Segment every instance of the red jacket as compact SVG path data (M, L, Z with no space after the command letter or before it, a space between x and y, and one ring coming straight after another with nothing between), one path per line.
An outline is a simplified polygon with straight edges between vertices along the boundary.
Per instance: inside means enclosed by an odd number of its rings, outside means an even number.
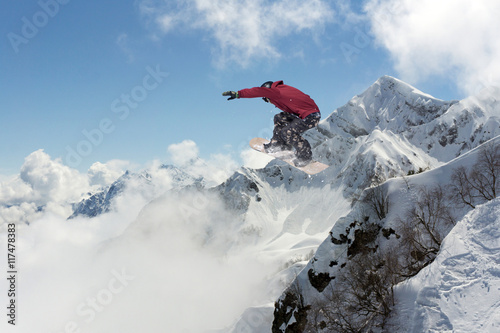
M281 110L298 116L302 119L315 112L320 112L318 107L310 96L291 86L283 84L283 81L277 81L272 84L271 88L260 87L238 90L239 98L251 98L264 97L269 98L271 103Z

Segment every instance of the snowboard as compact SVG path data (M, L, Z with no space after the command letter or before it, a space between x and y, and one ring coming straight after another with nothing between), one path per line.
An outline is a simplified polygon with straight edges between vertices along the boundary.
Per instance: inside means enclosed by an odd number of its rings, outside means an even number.
M293 160L295 159L295 155L293 151L282 151L274 153L267 153L265 150L263 145L269 143L269 140L261 138L253 138L250 142L250 147L269 156L279 159L287 163L293 167L302 171L310 175L313 175L322 171L329 167L328 165L313 160L307 165L303 167L298 167L294 165Z

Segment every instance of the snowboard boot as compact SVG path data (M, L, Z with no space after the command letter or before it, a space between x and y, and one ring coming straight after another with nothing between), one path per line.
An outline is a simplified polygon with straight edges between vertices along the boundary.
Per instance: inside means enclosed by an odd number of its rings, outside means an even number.
M307 165L312 162L312 154L310 150L305 149L301 149L299 148L303 148L299 146L297 150L296 157L293 161L294 165L297 167L303 167Z
M296 167L304 167L311 163L312 161L312 159L307 159L297 158L293 160L293 162Z
M277 142L276 142L270 141L272 142L263 145L264 149L266 153L275 153L283 151L290 151L292 150L292 146L283 143Z

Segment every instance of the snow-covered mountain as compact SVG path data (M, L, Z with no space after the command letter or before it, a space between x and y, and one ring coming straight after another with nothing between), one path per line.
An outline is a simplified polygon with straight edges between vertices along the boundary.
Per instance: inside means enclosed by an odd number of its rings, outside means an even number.
M88 198L80 200L82 201L73 205L73 214L68 218L71 219L80 216L94 217L110 211L113 199L122 194L127 183L133 175L128 171L109 186L95 193L88 193ZM147 174L143 177L138 178L146 183L150 181Z
M276 159L262 169L241 168L225 181L217 186L192 186L200 181L188 175L181 175L166 187L155 188L154 181L145 176L139 176L145 189L156 188L148 196L149 204L143 207L136 221L124 233L122 238L132 237L138 232L160 243L161 235L174 232L181 225L190 225L193 231L191 236L207 250L216 249L218 253L245 253L275 268L259 277L263 280L255 282L266 292L258 295L232 326L222 332L296 332L317 320L317 331L327 327L317 305L329 299L325 292L334 292L340 271L351 268L349 259L360 253L378 253L377 250L397 245L401 232L398 222L419 195L418 186L437 184L446 185L453 169L459 166L471 166L477 159L477 147L500 134L500 91L491 89L461 101L442 101L426 94L395 78L385 76L324 119L317 128L305 133L313 148L314 158L331 165L325 172L309 176ZM438 330L444 327L450 330L456 327L459 311L468 311L468 304L461 302L459 307L445 307L446 295L458 296L427 276L431 272L446 274L443 266L434 267L438 264L451 261L440 253L432 264L413 278L395 285L395 308L387 318L387 326L396 327L405 321L411 320L409 332ZM137 178L126 174L114 184L75 206L74 215L96 216L110 210L124 188L134 179L137 187ZM482 222L477 224L477 234L482 232L489 217L482 217L497 210L498 205L493 202L468 215L465 207L456 211L456 228L442 228L451 237L476 215ZM380 218L363 199L374 189L383 189L391 205L387 215ZM436 319L426 321L418 316L437 309L448 317L444 322ZM466 289L465 273L456 269L458 285ZM495 281L480 290L480 285L469 290L484 292L497 285ZM486 245L492 252L496 247L493 240ZM490 277L496 277L495 272L488 266ZM449 246L454 240L447 240L442 246ZM469 264L478 271L482 267ZM483 324L498 325L492 321Z
M158 195L158 186L163 190L170 189L168 190L183 188L191 186L204 186L204 182L202 178L192 176L179 168L169 165L161 165L159 168L170 181L168 187L161 186L154 180L152 175L146 171L137 174L127 171L109 186L98 190L94 193L88 193L86 198L77 203L73 204L73 214L68 218L71 219L79 216L94 217L109 212L113 207L113 201L119 196L123 194L127 187L133 187L133 191L139 191L144 193L152 199Z
M424 94L393 78L383 77L361 95L355 97L346 105L336 110L315 130L308 133L311 140L315 142L316 155L337 168L338 174L348 191L364 189L371 185L374 174L380 174L384 179L401 176L412 170L432 170L413 177L393 179L382 185L391 204L390 215L375 223L377 217L365 202L357 202L349 214L334 223L329 235L308 263L275 305L273 332L295 332L321 317L325 318L325 309L318 309L320 302L330 302L334 290L345 288L343 284L336 285L340 273L357 268L349 261L359 246L365 251L376 251L399 242L392 234L401 235L400 219L405 218L406 210L413 205L419 195L417 190L424 185L448 185L453 170L460 166L471 166L477 159L477 152L459 160L452 159L477 147L500 134L500 108L497 101L500 96L500 91L493 89L486 90L480 94L462 101L443 102ZM422 325L416 324L412 332L441 330L437 320ZM401 326L387 330L403 332L408 323L408 318L390 318L387 326L399 321ZM446 320L448 327L459 327L465 323L458 318ZM454 208L455 218L460 219L464 212ZM321 322L313 328L315 332L321 331ZM325 332L332 330L331 326L324 326ZM348 329L336 327L339 332ZM397 309L402 313L409 314L403 309ZM494 307L489 312L500 311ZM403 298L396 290L396 297ZM452 311L468 311L456 308ZM479 315L484 320L485 312ZM419 315L412 312L417 320ZM499 145L498 139L493 143Z
M500 120L498 98L500 91L494 88L486 89L476 96L470 97L462 101L443 101L426 94L395 78L383 76L363 93L354 97L345 105L337 109L319 125L317 130L308 131L307 137L315 148L315 157L331 166L329 173L344 178L344 183L351 188L364 188L370 184L370 180L358 175L369 170L376 170L389 177L405 174L412 170L430 169L450 160L500 134L499 127Z
M365 315L366 325L361 331L415 332L442 331L465 331L470 328L474 331L497 331L500 324L500 309L495 296L488 287L500 285L500 276L491 268L497 264L498 247L494 246L499 240L497 227L499 198L467 214L471 207L449 206L455 225L436 224L444 238L441 249L432 264L410 279L401 279L401 283L396 284L394 295L394 310L385 319L383 328L372 327L368 324L370 317ZM299 327L304 330L307 325L309 330L330 332L333 326L327 325L321 330L321 321L329 321L317 313L326 312L336 289L342 293L348 293L344 278L359 266L359 253L381 266L375 270L381 277L382 266L389 265L396 267L395 263L384 257L384 253L403 257L401 244L404 238L404 221L409 218L408 213L423 196L422 189L428 189L449 185L452 172L461 166L469 168L477 162L482 146L434 169L414 176L394 178L377 187L387 202L387 213L381 220L373 210L372 202L358 201L347 215L337 220L329 235L319 247L314 256L303 268L292 284L276 303L273 332L293 332ZM449 298L458 299L462 298L485 299L485 303L481 305L464 301L451 302ZM368 281L373 268L363 266L363 273ZM487 143L500 146L500 136ZM474 321L470 322L471 317L456 314L473 312ZM334 331L350 331L344 326L335 327ZM439 198L433 196L433 201L427 204L435 205ZM437 214L436 209L424 211L429 214ZM478 259L477 252L482 252L486 255ZM487 236L482 239L470 234ZM301 300L291 296L301 294Z

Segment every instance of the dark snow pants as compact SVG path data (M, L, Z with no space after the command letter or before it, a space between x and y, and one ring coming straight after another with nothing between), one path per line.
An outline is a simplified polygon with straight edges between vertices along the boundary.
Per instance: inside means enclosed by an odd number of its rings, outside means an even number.
M289 145L295 148L297 158L306 160L310 160L312 157L312 152L311 147L308 141L301 136L306 131L317 126L321 117L320 112L316 112L311 114L304 119L302 119L290 113L282 112L274 116L274 125L273 136L270 142Z

